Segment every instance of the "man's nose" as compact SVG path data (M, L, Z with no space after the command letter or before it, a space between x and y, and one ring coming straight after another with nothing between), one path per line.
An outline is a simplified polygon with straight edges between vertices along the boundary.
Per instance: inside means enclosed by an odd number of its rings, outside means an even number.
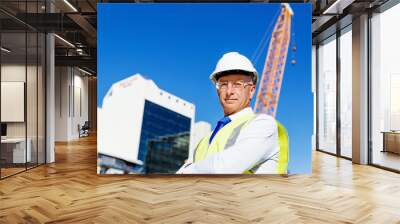
M234 91L232 83L229 82L226 90L226 94L228 95L232 95L233 91Z

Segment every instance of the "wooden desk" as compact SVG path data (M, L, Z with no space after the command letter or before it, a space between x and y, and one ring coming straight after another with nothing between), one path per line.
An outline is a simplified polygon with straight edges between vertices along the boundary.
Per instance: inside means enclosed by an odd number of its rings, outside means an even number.
M398 154L400 154L400 131L385 131L380 133L383 133L383 148L382 152L390 152Z
M1 139L2 150L1 155L2 155L2 159L6 159L6 163L20 163L31 162L31 145L32 143L30 138L26 138L28 143L26 149L26 155L25 152L25 138L7 138L5 139Z

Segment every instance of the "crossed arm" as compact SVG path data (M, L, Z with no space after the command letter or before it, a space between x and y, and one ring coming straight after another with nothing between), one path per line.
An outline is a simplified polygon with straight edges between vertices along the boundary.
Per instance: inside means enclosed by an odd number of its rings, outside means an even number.
M240 174L256 165L260 162L273 155L278 146L278 135L276 122L272 117L265 115L260 115L248 124L248 126L241 131L235 144L232 146L220 152L213 154L202 160L181 168L177 173L182 174Z

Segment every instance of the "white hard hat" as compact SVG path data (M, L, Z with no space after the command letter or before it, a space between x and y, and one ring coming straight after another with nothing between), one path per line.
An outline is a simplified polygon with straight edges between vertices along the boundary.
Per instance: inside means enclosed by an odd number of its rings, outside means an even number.
M237 52L231 52L224 54L222 57L218 62L215 69L209 78L215 83L217 82L217 79L224 75L231 74L234 72L240 73L240 74L244 73L245 74L252 75L254 84L257 84L258 76L258 74L256 70L250 60L246 57L242 55Z

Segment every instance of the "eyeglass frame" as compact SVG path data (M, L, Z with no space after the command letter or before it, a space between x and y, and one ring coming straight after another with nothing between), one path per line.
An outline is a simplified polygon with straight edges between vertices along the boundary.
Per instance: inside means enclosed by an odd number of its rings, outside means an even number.
M247 86L250 86L255 84L251 81L246 82L243 80L237 80L235 81L223 81L224 83L228 83L227 84L225 88L221 88L220 83L222 82L218 81L215 84L216 89L219 90L224 90L228 88L230 82L232 84L232 88L236 90L243 89ZM235 83L239 83L237 82L241 83L240 86L241 87L235 87Z

